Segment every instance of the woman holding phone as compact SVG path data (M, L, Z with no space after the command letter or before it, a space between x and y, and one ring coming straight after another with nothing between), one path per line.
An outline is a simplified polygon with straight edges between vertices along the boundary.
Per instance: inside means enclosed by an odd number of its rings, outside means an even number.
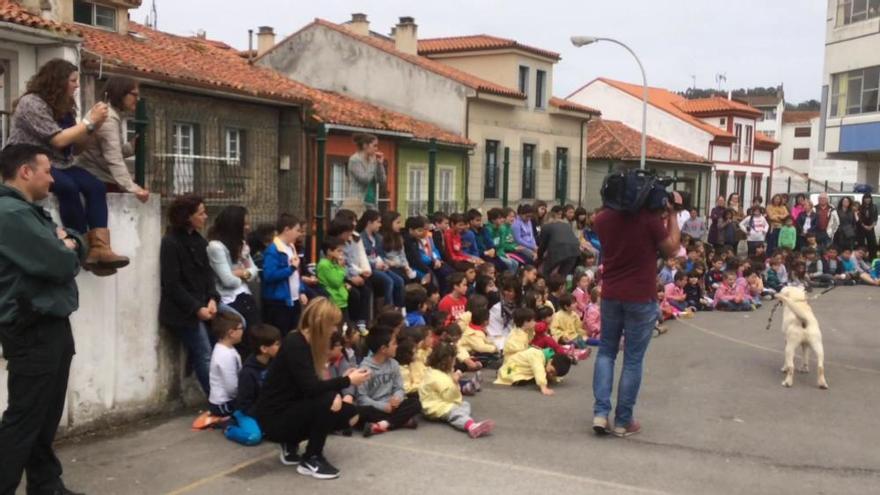
M109 192L125 192L133 194L142 202L147 202L150 192L134 182L125 163L124 159L134 154L134 141L126 143L121 114L130 114L135 111L139 97L139 87L136 81L127 77L111 77L105 85L104 98L109 105L107 121L95 132L94 138L88 142L83 151L76 159L76 164L90 172L107 185Z
M364 368L353 368L341 377L329 378L327 367L331 336L337 331L342 321L342 311L328 299L320 296L311 301L302 314L298 331L289 333L283 340L279 353L271 363L257 403L257 418L266 438L281 443L281 463L297 467L298 473L320 479L331 479L339 477L339 471L323 455L326 438L331 432L354 426L358 420L356 407L342 400L340 392L350 386L358 386L370 379L370 371ZM302 440L309 440L305 450L301 455L297 447Z

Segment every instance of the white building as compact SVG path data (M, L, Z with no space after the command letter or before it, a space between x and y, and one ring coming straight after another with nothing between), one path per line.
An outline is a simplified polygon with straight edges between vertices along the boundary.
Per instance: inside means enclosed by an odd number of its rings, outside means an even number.
M740 194L743 204L748 204L754 196L765 196L768 192L769 181L772 173L773 154L779 143L755 131L758 119L764 114L754 108L739 102L719 97L689 100L680 95L661 88L649 88L648 101L647 132L650 136L709 160L714 165L707 198L734 193ZM619 121L634 129L640 129L642 118L642 86L599 77L567 97L570 101L600 109L604 118Z
M851 190L852 185L858 180L858 167L855 161L829 159L826 152L819 151L820 119L820 111L798 111L788 110L781 114L781 133L778 138L781 143L774 171L774 190L778 192L801 192L807 188L806 181L810 180L809 190L824 189L835 191ZM792 178L789 186L788 176Z
M851 161L857 165L856 180L872 185L876 190L880 176L880 99L880 13L880 0L828 0L824 68L823 72L822 111L818 128L819 150L827 153L830 158Z
M779 85L776 95L748 95L736 98L739 100L753 107L762 112L762 116L758 120L756 129L768 137L775 140L779 140L782 126L782 116L785 106L783 86Z

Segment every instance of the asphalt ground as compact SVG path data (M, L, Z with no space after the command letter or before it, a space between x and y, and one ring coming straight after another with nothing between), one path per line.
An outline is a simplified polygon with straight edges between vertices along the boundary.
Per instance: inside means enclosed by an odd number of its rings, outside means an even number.
M58 446L68 487L91 494L237 494L245 493L374 494L400 493L453 494L607 494L651 493L810 494L880 493L880 326L876 309L880 291L866 287L838 288L810 301L823 329L829 390L818 390L814 368L809 374L796 374L794 388L782 388L782 356L781 311L777 312L771 331L766 329L771 303L752 313L699 313L695 318L669 323L670 331L650 343L636 415L644 430L631 438L597 437L591 432L593 358L581 363L556 389L556 396L544 397L534 387L512 388L489 385L471 401L476 419L493 418L498 425L492 436L474 440L446 425L421 421L419 429L394 432L370 438L330 437L325 454L343 472L340 480L320 481L301 476L278 461L278 445L268 443L246 449L225 440L219 431L195 432L188 428L196 413L146 420L101 436L70 439Z

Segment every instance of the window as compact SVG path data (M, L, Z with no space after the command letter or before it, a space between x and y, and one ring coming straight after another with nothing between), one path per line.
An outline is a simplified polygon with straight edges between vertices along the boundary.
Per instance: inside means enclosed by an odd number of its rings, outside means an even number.
M348 157L337 155L328 155L327 160L330 166L329 171L330 174L328 184L329 184L327 202L328 200L328 218L333 218L338 210L341 208L344 201L349 196L347 168ZM323 194L323 191L317 194Z
M555 198L559 204L565 204L567 197L568 175L568 148L556 148L556 168L555 173L556 185Z
M810 137L811 135L811 127L798 127L796 128L795 129L794 136L797 137Z
M452 168L445 168L441 167L438 171L438 192L437 196L439 204L437 205L439 210L449 213L457 210L457 202L455 201L454 180L454 174L455 170Z
M535 145L531 144L523 144L522 169L522 190L521 197L524 199L530 199L535 198L535 167L534 163Z
M776 108L771 108L773 109L765 109L763 112L763 119L766 120L776 120L777 116Z
M793 151L793 160L808 160L810 157L810 148L795 148Z
M734 182L734 192L740 196L740 204L743 204L745 183L746 177L746 173L735 173Z
M529 67L525 66L519 66L519 90L521 93L528 94L529 84L529 75L530 71Z
M874 18L880 16L880 0L838 0L837 22L838 26L859 22Z
M116 31L116 18L117 12L115 8L84 1L80 0L74 0L74 22L100 27Z
M735 141L732 146L731 153L731 161L736 162L740 161L741 152L742 134L742 124L735 124Z
M762 195L761 188L762 182L762 178L763 180L762 174L752 174L751 179L751 192L753 200L757 196Z
M880 108L878 104L878 93L880 93L880 65L845 73L835 74L832 79L830 110L830 117L836 117L854 114L877 112Z
M752 161L752 147L753 131L753 127L748 124L745 128L746 130L744 146L743 161L751 163Z
M125 136L126 142L131 142L137 136L135 120L131 119L127 119L124 121L125 131Z
M536 80L535 103L535 108L544 108L544 91L546 76L546 72L541 70L536 70Z
M716 176L716 185L717 195L727 197L727 181L729 172L723 171L725 172L718 172Z
M485 165L484 198L498 198L499 190L499 178L498 159L499 141L491 140L487 140L485 147Z
M240 165L243 159L244 139L244 130L233 128L227 128L225 135L225 155L228 165Z
M766 135L768 138L773 139L775 138L775 131L766 130L768 131L763 131L764 135Z
M721 127L725 127L727 123L727 121L725 117L721 117L720 120L720 125Z
M172 137L173 175L173 186L172 190L174 195L180 195L193 192L194 180L194 165L196 153L196 125L188 123L174 123Z
M425 169L420 167L410 167L408 174L408 192L407 196L408 208L408 216L417 216L426 214L431 212L425 211L427 204L426 200L427 196L427 174Z

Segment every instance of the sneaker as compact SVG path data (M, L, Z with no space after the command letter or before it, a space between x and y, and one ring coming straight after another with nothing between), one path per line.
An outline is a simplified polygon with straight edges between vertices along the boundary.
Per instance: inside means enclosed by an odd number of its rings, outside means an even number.
M593 419L593 424L592 426L593 430L597 435L604 436L610 433L609 422L608 417L596 416Z
M280 446L281 447L280 460L283 465L290 466L296 466L300 464L301 459L298 453L298 445L294 447L293 451L289 450L289 444L285 443L281 443Z
M365 438L368 438L376 434L386 433L389 429L380 427L378 423L367 422L364 426L362 433Z
M484 421L473 423L471 427L468 431L469 438L475 439L484 436L488 434L493 430L495 425L493 420L485 420Z
M403 428L409 429L413 429L414 430L418 428L418 424L417 420L413 417L408 420L403 426Z
M620 426L616 426L613 430L614 435L621 438L630 436L639 433L641 428L640 424L637 420L633 419L626 427Z
M578 350L574 352L574 356L578 362L579 361L585 360L589 358L592 352L590 348L585 348L587 349Z
M475 395L476 389L473 381L468 381L461 386L461 391L462 395L471 396Z
M302 461L297 468L298 473L305 476L311 476L317 479L327 480L334 479L339 477L339 470L336 468L321 456L314 456Z

